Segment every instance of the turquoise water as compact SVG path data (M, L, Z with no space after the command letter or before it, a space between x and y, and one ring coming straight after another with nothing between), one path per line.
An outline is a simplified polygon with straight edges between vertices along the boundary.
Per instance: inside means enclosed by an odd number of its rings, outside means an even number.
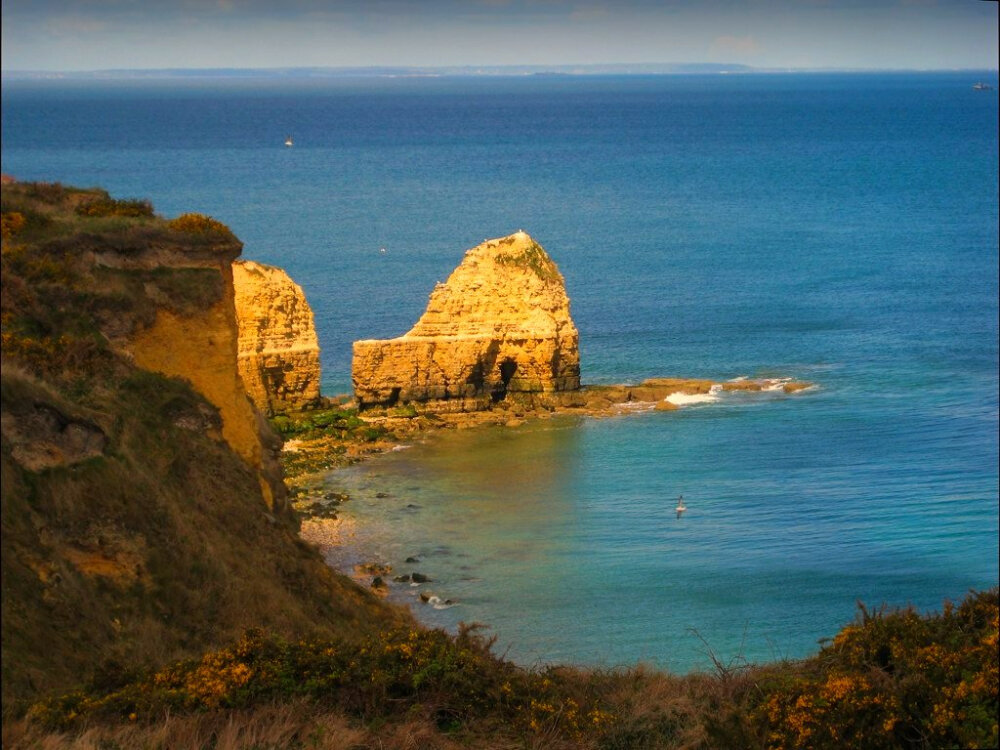
M806 654L853 616L855 600L932 607L998 581L998 162L996 93L970 90L981 75L948 74L154 82L3 83L3 171L23 178L103 185L117 195L149 197L163 214L197 210L224 220L246 242L245 256L283 266L303 285L317 314L327 393L348 390L351 340L399 335L418 317L435 282L446 277L467 246L523 228L544 245L563 271L580 335L584 382L623 382L654 376L789 376L816 382L818 388L796 395L738 396L667 413L642 412L607 420L558 419L513 429L454 433L329 477L329 485L353 494L344 512L358 522L358 538L341 561L377 558L430 575L434 582L393 594L408 601L422 588L458 603L446 609L415 605L421 618L453 628L459 620L487 622L518 660L615 664L646 660L681 671L708 663L696 630L720 656L758 660ZM672 508L681 492L691 510L680 520Z

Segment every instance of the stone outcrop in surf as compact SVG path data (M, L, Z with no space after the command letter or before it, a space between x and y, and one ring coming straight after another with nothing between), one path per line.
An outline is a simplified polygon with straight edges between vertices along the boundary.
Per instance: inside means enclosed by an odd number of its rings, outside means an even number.
M249 395L257 407L268 416L308 408L316 404L320 396L320 353L313 315L302 290L282 269L246 260L238 260L233 265L236 316L239 329L238 348L239 371Z
M462 261L445 283L439 283L431 294L426 311L408 333L393 340L366 340L354 342L352 378L358 408L418 403L427 411L482 411L514 394L548 394L579 390L580 383L578 332L571 318L563 277L544 249L527 234L520 231L507 237L489 240L467 251Z

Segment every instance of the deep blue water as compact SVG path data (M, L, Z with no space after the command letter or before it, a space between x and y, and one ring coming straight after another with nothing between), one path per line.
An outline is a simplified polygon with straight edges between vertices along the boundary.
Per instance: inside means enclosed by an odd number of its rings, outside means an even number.
M642 659L682 670L707 663L694 629L723 657L801 656L853 616L855 599L931 608L998 581L998 110L996 92L973 92L974 75L917 74L114 82L9 82L2 85L3 171L19 177L105 187L119 197L149 197L164 215L200 210L226 222L246 244L244 256L282 266L304 287L317 316L327 393L348 391L351 341L400 335L420 316L430 291L475 243L524 228L550 252L565 276L580 337L584 382L623 382L651 376L789 376L814 381L819 387L793 397L734 397L669 413L644 413L608 420L553 420L513 430L463 432L336 474L327 481L353 493L346 513L360 524L348 558L379 557L406 571L405 556L417 554L436 594L460 602L451 609L417 608L428 621L452 627L460 620L489 622L518 659L614 664ZM679 522L671 510L680 491L691 509Z

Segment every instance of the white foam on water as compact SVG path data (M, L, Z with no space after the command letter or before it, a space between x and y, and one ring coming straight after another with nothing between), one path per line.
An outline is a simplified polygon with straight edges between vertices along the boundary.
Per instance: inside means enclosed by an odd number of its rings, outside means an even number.
M722 385L712 385L708 393L690 394L680 392L672 393L664 400L680 407L698 404L712 403L719 401L722 390Z
M792 381L792 378L780 378L778 379L769 379L764 381L762 385L762 391L768 392L779 391L783 389L784 385Z

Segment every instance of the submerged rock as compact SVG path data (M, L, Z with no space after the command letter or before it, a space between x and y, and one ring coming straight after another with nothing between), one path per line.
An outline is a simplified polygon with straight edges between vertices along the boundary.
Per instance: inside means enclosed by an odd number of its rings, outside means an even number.
M795 393L806 389L812 387L812 384L804 382L791 382L783 384L782 388L785 393Z
M654 409L657 411L672 411L681 408L676 404L670 401L664 400L656 402Z

